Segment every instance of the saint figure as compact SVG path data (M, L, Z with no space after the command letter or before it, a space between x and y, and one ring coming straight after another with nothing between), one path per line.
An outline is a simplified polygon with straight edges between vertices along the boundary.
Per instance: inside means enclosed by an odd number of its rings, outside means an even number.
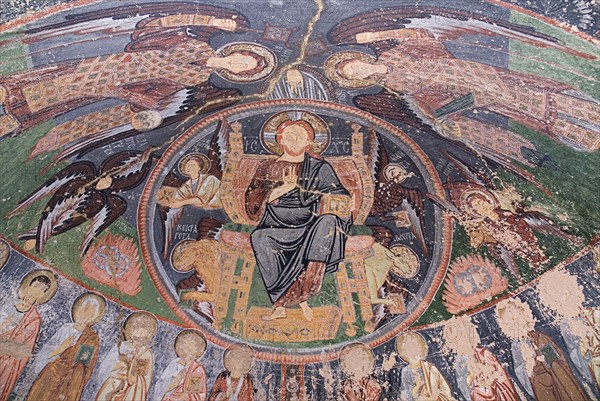
M599 369L600 355L600 309L596 307L587 308L582 306L587 302L583 287L579 285L577 276L570 273L564 268L547 271L541 278L537 286L538 295L542 306L541 310L547 315L548 319L554 323L559 330L565 345L565 355L569 358L577 372L584 379L580 381L582 389L586 390L591 399L600 398L600 373ZM560 286L555 285L560 282Z
M37 355L34 370L38 375L29 391L26 401L56 400L67 401L78 401L81 397L85 386L92 374L98 358L99 342L99 336L91 327L103 318L106 307L106 301L98 295L90 293L86 293L77 298L72 307L72 315L73 323L64 324L53 337L45 344Z
M495 130L491 124L480 124L466 113L475 108L483 108L506 117L579 150L595 151L599 148L600 127L597 123L600 115L600 104L585 94L579 93L571 86L534 73L522 73L463 58L451 49L451 41L472 33L498 38L503 36L543 48L550 46L561 52L573 54L585 59L593 59L591 55L581 53L560 44L553 38L547 37L543 41L533 29L527 35L524 26L511 25L509 29L498 29L501 22L488 19L484 21L475 12L466 19L464 13L453 15L453 10L441 10L439 25L430 28L424 15L430 16L431 10L422 13L399 8L392 8L344 19L328 33L328 39L337 44L363 44L371 47L378 57L355 51L345 51L333 54L326 62L325 71L333 81L347 88L361 88L376 84L388 88L389 92L400 93L407 99L411 110L436 125L447 118L467 135L472 130L495 131L493 136L507 134L506 130ZM382 95L379 102L373 101L368 109L378 115L391 114ZM392 26L401 19L410 20L406 28L373 31L370 25ZM485 149L488 137L483 133L484 140L474 138L476 147Z
M435 365L425 360L429 352L427 344L425 340L420 334L413 332L408 332L398 337L396 341L396 347L399 355L408 365L404 366L401 371L401 401L449 401L454 400L449 385Z
M23 369L27 363L33 351L39 332L42 320L36 307L50 300L57 291L57 280L53 273L47 270L34 270L25 276L21 282L18 292L19 301L14 304L6 303L0 307L0 401L7 401Z
M232 345L224 352L223 359L223 365L226 370L219 374L211 390L208 401L254 401L254 394L255 392L252 377L249 373L252 367L254 358L252 348L242 345Z
M380 401L382 393L382 387L373 375L374 366L375 362L372 350L362 343L356 343L348 345L341 350L339 360L341 369L347 377L342 384L342 396L344 401Z
M516 375L525 390L535 399L547 401L586 401L590 400L581 388L568 363L565 354L550 337L535 329L535 319L529 306L517 298L513 298L498 306L496 310L497 321L501 329L511 340L511 351Z
M151 344L157 330L157 321L153 315L144 311L131 313L125 322L123 330L124 341L112 348L102 362L99 377L105 379L96 397L96 401L146 401L152 378L154 359Z
M446 350L456 354L455 363L456 380L459 390L466 399L472 401L515 401L519 400L515 389L504 368L488 348L480 344L480 339L475 327L468 316L464 315L451 320L443 327L444 345Z
M203 366L198 361L205 351L207 346L206 339L198 332L194 330L184 330L176 337L174 346L177 357L166 367L156 385L154 397L155 400L170 401L206 401L206 374Z

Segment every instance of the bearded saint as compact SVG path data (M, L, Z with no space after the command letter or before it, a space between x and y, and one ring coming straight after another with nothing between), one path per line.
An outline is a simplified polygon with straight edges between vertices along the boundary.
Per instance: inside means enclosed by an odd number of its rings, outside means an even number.
M346 237L351 224L351 218L328 213L320 214L320 208L328 196L337 197L350 203L350 194L342 185L331 165L324 160L314 157L307 152L315 136L312 126L306 122L289 120L278 126L276 138L284 154L277 159L266 160L259 165L246 193L246 210L251 219L261 221L250 237L257 263L271 301L275 307L272 316L263 316L265 320L284 318L286 314L285 308L296 305L301 307L307 320L312 320L312 312L307 303L309 297L319 292L325 273L337 271L337 265L344 257Z

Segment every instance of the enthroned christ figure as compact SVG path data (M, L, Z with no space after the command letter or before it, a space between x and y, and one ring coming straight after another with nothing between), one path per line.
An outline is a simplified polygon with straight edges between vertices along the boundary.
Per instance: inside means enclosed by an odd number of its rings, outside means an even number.
M350 193L344 188L331 165L310 150L315 138L314 128L305 120L287 120L279 125L276 132L276 140L282 153L280 157L263 161L259 166L246 192L246 209L249 217L260 222L250 238L259 269L274 309L270 315L263 316L263 320L272 320L286 317L286 308L299 305L308 321L312 320L313 312L306 301L319 291L325 274L336 271L338 263L343 260L347 233L352 223L350 212L353 208L354 201ZM335 205L344 205L336 210Z

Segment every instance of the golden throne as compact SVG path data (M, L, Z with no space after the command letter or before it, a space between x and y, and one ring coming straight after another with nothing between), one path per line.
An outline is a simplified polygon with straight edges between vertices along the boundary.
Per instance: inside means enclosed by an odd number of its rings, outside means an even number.
M367 283L364 260L371 254L372 237L363 235L349 237L346 244L346 255L336 274L340 308L333 305L315 310L315 319L311 322L306 321L298 311L290 310L287 318L304 323L297 333L284 322L263 322L260 317L271 312L252 307L248 312L249 297L256 264L249 233L225 228L221 235L222 274L217 299L214 306L215 328L221 329L230 309L233 308L231 330L236 334L242 334L245 338L270 341L310 341L336 338L342 320L346 325L346 335L355 336L357 319L354 305L353 292L358 296L361 317L367 331L372 331L371 319L373 315ZM278 157L274 155L253 155L244 153L241 124L233 122L229 134L229 147L221 184L221 201L224 210L234 224L242 226L255 226L259 223L249 218L245 208L245 193L260 163L266 159ZM352 145L352 156L327 157L327 161L332 165L343 185L355 197L354 225L364 224L373 203L374 183L364 152L361 125L353 124Z

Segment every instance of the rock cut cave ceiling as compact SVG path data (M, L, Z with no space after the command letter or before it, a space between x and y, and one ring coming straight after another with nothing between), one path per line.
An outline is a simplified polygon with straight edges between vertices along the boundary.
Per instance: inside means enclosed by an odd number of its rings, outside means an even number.
M594 1L289 1L120 1L26 2L0 1L0 301L0 400L176 401L407 400L594 400L600 396L599 274L600 270L600 92L598 3Z

